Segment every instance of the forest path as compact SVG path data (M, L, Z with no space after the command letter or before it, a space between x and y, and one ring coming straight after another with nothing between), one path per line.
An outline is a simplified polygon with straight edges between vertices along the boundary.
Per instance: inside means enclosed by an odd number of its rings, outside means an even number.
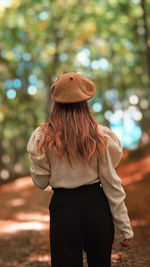
M30 177L23 177L0 187L0 242L0 267L26 267L50 267L49 240L49 212L48 208L50 200L52 196L52 192L50 187L43 191L35 187ZM135 235L134 244L131 250L124 249L120 247L120 243L121 239L120 234L116 232L115 241L113 245L112 256L112 267L144 267L150 267L150 185L150 156L147 155L143 158L130 163L121 164L117 170L118 175L122 178L124 188L126 192L127 196L125 200ZM84 267L86 267L86 255L84 251Z

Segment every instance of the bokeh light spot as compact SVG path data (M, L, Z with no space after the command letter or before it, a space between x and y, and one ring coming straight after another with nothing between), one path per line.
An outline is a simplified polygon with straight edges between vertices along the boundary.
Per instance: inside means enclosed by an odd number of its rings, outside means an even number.
M138 96L134 95L131 95L129 98L129 102L134 105L136 105L139 101L139 100Z
M0 0L0 7L10 7L12 3L12 0Z
M32 84L36 84L37 80L37 77L34 75L30 75L28 78L29 82Z
M23 56L22 56L25 61L30 61L31 59L31 54L29 53L24 53Z
M77 55L77 59L80 64L86 67L89 66L90 62L90 61L89 57L90 53L89 49L85 48L81 50Z
M96 69L94 70L99 69L99 62L97 60L93 60L91 64L92 69Z
M149 103L148 100L143 98L143 99L140 100L140 105L142 109L147 109L149 107Z
M101 103L95 102L92 106L94 112L100 112L102 109L102 107Z
M6 94L9 99L14 99L16 96L16 91L13 89L9 89Z
M49 17L49 13L46 11L42 11L39 15L39 19L41 20L45 20Z
M14 166L14 171L18 173L22 171L22 164L20 163L16 163Z
M103 58L102 58L100 59L99 60L99 66L101 70L106 71L109 69L109 63L107 59Z
M5 85L8 89L9 88L13 87L13 81L9 79L5 81Z
M37 92L37 87L33 85L30 85L27 89L28 94L33 95L35 95Z
M68 55L65 53L61 53L59 57L60 61L66 61L68 59Z
M13 81L13 85L16 89L17 88L21 87L22 83L20 79L16 79Z
M9 156L4 154L1 159L2 159L2 162L6 164L10 162L10 157Z
M0 176L2 180L7 180L8 179L10 175L8 170L6 169L2 169L0 173Z

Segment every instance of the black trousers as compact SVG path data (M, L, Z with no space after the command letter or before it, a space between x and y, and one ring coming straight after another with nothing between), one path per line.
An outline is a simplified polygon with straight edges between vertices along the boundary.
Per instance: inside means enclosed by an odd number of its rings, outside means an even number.
M88 267L111 267L111 252L114 239L115 230L111 212L108 202L100 183L94 183L96 184L84 185L73 189L57 188L52 188L54 191L49 207L50 215L50 242L51 264L52 267L83 267L83 260L82 249L85 250L87 257Z

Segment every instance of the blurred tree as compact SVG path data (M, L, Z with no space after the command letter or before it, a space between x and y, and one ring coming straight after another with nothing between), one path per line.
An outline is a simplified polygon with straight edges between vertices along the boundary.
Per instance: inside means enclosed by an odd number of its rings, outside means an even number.
M31 0L33 1L25 0L20 1L14 0L1 0L0 13L0 82L1 89L0 104L0 151L1 169L0 176L4 181L11 177L16 177L28 173L29 169L29 160L26 150L26 145L29 137L33 129L38 125L48 120L53 103L49 89L50 86L60 74L71 71L76 71L91 78L95 82L97 89L95 97L88 103L92 106L92 111L97 120L106 124L110 124L107 111L115 111L118 107L125 112L130 106L136 106L140 115L142 113L143 119L136 119L143 129L148 133L149 127L148 122L150 118L149 105L150 98L149 87L150 82L149 59L150 42L148 30L150 23L150 19L148 16L150 8L150 3L143 0L116 0L100 1L92 0L88 1L82 0ZM137 95L138 99L137 103L130 103L129 99L130 95ZM93 104L98 101L98 106Z
M150 39L148 27L148 18L146 10L147 10L146 7L146 2L145 0L141 0L141 4L143 15L143 22L144 30L144 34L146 49L147 64L148 66L149 82L150 84Z

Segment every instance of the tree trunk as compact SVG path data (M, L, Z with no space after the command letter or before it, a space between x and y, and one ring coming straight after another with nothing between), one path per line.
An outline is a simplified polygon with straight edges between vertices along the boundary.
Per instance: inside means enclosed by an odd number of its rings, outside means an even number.
M146 51L147 63L148 69L149 83L150 85L150 48L149 37L148 24L147 20L146 7L146 0L141 0L141 7L143 11L143 19L144 27L145 31L144 36L146 47Z
M49 119L51 111L52 111L53 105L54 104L51 96L50 90L50 86L51 86L53 82L52 77L54 75L56 75L56 72L59 65L59 59L58 46L60 45L61 41L64 38L57 38L55 42L56 44L56 51L53 57L52 63L52 67L50 68L54 71L49 75L48 76L47 82L48 86L47 94L46 97L47 95L46 102L45 113L45 117L46 121Z

